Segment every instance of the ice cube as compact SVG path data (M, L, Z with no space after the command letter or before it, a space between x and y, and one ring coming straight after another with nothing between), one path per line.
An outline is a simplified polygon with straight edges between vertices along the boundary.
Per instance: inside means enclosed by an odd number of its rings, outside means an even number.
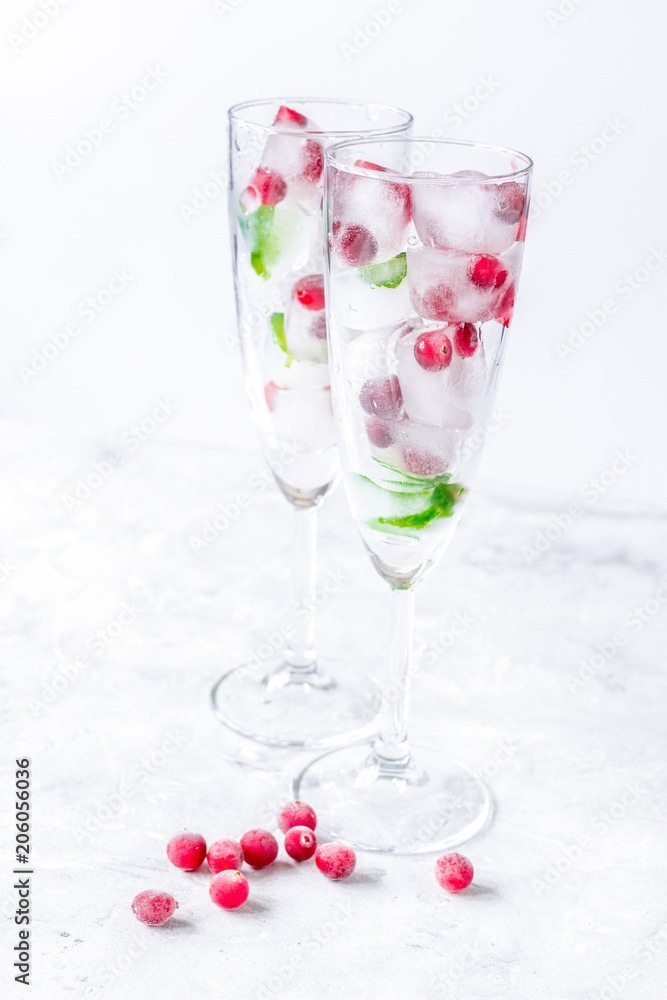
M366 383L384 382L392 372L395 366L393 346L395 330L391 327L366 332L356 336L344 346L344 368L345 376L352 394L359 394ZM374 414L375 410L369 410L370 415Z
M312 274L300 278L294 285L291 291L284 326L285 343L288 351L296 358L301 360L325 362L327 358L326 325L324 306L323 276L319 274Z
M332 299L334 311L339 322L350 329L359 330L370 330L397 324L411 315L412 310L406 274L405 254L400 255L387 263L344 272L334 278ZM383 281L381 268L386 268L387 278ZM387 267L393 264L393 271Z
M409 185L380 178L385 168L358 160L356 165L379 172L378 178L342 172L337 173L334 183L332 209L332 247L340 262L355 267L360 267L388 261L398 255L404 248L406 229L411 217L411 202Z
M396 343L397 373L402 395L405 412L410 419L424 425L452 430L465 430L472 425L472 417L465 407L465 400L459 397L453 398L450 389L450 372L454 364L454 357L449 367L439 371L427 371L417 361L414 353L415 343L418 337L426 328L410 331Z
M415 172L415 177L440 179L438 184L419 183L412 186L412 207L415 226L420 239L428 246L471 253L483 253L498 254L508 249L518 238L525 202L525 186L515 182L496 182L480 183L487 175L472 171L463 171L449 175L430 172Z
M429 426L406 418L397 427L396 439L401 448L401 462L399 467L414 475L429 477L441 475L452 470L457 462L462 436L460 430Z
M475 258L463 253L426 247L409 248L407 252L407 267L411 301L415 310L425 319L455 323L469 322L476 323L492 319L504 285L484 287L470 279L470 265ZM505 276L504 281L509 280L507 270L501 269Z

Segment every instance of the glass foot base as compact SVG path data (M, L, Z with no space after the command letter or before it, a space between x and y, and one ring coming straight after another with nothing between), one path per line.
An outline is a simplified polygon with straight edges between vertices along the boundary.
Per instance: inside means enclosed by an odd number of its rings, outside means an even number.
M318 839L338 840L360 850L402 854L415 854L446 850L468 841L486 825L492 814L492 801L489 791L473 772L431 748L416 746L408 767L383 771L370 742L325 753L305 767L293 780L292 795L312 805L318 817Z
M369 735L374 731L381 704L381 692L376 682L359 668L321 658L313 670L299 670L288 666L280 658L264 662L260 670L240 666L222 676L211 691L213 712L223 724L240 735L270 746L310 749L322 749L342 745Z

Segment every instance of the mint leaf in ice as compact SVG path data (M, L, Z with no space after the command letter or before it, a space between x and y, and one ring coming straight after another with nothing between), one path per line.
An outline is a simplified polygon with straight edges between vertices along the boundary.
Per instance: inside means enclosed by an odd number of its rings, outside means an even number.
M390 288L396 288L403 280L407 273L406 253L404 252L386 262L365 266L358 269L359 276L366 284Z

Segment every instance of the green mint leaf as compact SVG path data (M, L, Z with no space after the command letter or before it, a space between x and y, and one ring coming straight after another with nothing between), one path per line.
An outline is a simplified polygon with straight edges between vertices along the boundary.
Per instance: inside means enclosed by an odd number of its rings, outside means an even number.
M359 276L365 283L393 289L400 285L407 273L406 253L404 252L386 262L362 267L358 269Z
M276 312L271 314L269 320L273 335L274 342L280 347L287 356L286 367L290 367L294 357L289 350L287 344L284 329L284 314Z
M269 280L270 274L269 267L273 265L278 256L278 251L275 240L272 235L274 216L274 206L266 205L260 205L254 212L247 216L239 216L240 226L249 249L251 265L254 271L265 280Z

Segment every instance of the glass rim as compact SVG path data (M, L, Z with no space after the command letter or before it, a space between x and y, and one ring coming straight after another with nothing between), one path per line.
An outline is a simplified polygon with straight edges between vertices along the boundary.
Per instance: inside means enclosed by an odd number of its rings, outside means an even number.
M388 136L403 132L415 122L411 113L400 107L372 101L342 98L286 96L256 99L237 103L228 109L228 120L232 123L253 129L266 134L325 136L344 138L366 136L370 138ZM400 124L364 129L321 129L317 130L303 129L293 129L255 123L242 116L241 112L251 108L258 108L277 103L289 105L293 103L306 104L325 104L343 107L358 106L394 112L399 116L403 116L404 120Z
M520 168L512 171L487 175L483 178L455 177L450 175L430 176L416 176L387 168L382 174L383 179L399 180L413 184L425 183L432 185L440 183L450 185L470 185L495 181L504 181L527 177L533 168L535 162L526 154L513 148L471 140L462 140L429 136L404 136L399 138L394 137L384 140L380 137L372 137L368 140L354 139L334 143L325 148L325 159L328 167L344 172L366 177L378 178L378 171L343 163L337 156L337 151L361 144L387 142L401 142L413 145L427 143L481 149L520 158L525 164Z

